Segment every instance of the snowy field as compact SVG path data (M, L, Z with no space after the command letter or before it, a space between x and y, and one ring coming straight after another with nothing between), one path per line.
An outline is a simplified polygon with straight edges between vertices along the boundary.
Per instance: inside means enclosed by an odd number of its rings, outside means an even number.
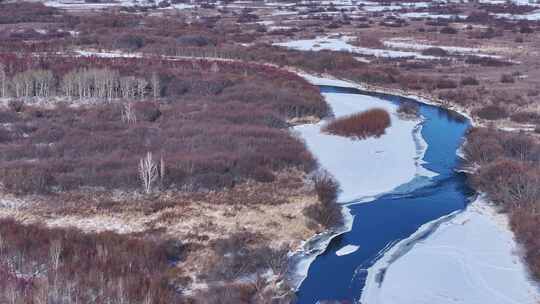
M413 39L407 38L395 38L383 42L386 47L400 49L408 49L412 50L423 51L432 48L439 48L444 50L450 54L459 55L474 55L480 57L503 58L500 56L488 54L483 54L487 51L479 48L447 46L433 45L426 42L428 41L417 41Z
M409 304L426 303L449 304L538 304L540 300L539 290L529 278L524 264L516 254L518 249L508 225L506 216L498 213L480 197L464 211L454 216L449 216L423 226L412 236L396 245L368 271L368 276L361 299L361 303L378 304ZM433 228L433 232L423 239L424 233L428 233ZM410 247L415 240L419 241Z
M275 45L297 50L306 51L312 50L313 51L327 50L336 51L343 51L361 55L370 56L389 58L412 58L429 60L436 59L439 57L422 55L420 52L408 51L397 51L393 50L358 47L350 44L352 37L340 37L336 38L324 37L320 37L313 39L298 40L279 43L275 43Z
M414 136L419 136L419 120L404 120L398 117L396 104L377 98L355 94L331 93L323 93L324 97L331 107L336 118L341 117L375 108L383 108L391 114L391 125L381 137L358 140L322 133L321 128L329 121L323 121L317 124L311 124L296 126L295 130L305 141L308 148L318 160L321 167L330 172L339 183L342 191L338 200L345 203L361 199L365 200L393 190L400 185L408 182L416 176L433 176L433 173L421 167L421 159L426 147L419 147Z

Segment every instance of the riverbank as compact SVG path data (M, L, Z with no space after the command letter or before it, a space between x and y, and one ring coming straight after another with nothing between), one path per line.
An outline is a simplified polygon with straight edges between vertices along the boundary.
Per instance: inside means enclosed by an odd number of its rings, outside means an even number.
M510 295L510 299L512 299L512 295L522 290L523 282L531 282L526 279L526 266L519 256L515 254L516 253L511 250L507 252L509 256L502 256L510 260L516 265L515 269L522 269L522 272L517 271L516 276L520 277L522 285L517 287L511 276L500 275L493 274L492 276L500 283L497 288L507 291ZM458 211L444 213L452 215L447 215L432 221L427 224L428 228L424 226L410 237L405 236L403 243L407 243L408 248L404 251L407 252L413 248L415 248L416 241L420 241L425 238L430 238L430 234L436 235L437 231L439 231L438 226L442 224L446 220L466 214L475 207L471 207L462 213ZM393 244L389 244L390 249L387 251L383 250L380 255L383 258L380 258L379 262L369 269L369 273L366 282L366 288L372 288L378 284L372 282L377 282L381 276L377 270L381 270L381 263L388 262L388 260L396 261L400 261L405 254L403 252L403 246L396 246ZM302 75L312 83L321 86L335 86L359 89L359 90L372 92L366 87L342 80L332 79L310 75ZM325 247L319 249L317 254L331 255L335 250L335 255L340 256L345 255L344 252L354 255L356 251L362 251L364 247L353 244L348 244L339 248L332 248L331 250L325 248L330 244L330 240L337 235L336 234L328 236L329 240L326 242L319 242L320 245ZM508 225L503 225L499 227L501 234L503 234L507 237L506 241L512 241L513 243L509 245L503 242L505 240L497 239L491 239L495 246L498 246L502 248L515 248L516 251L520 247L513 241L513 235ZM427 264L432 265L426 269L432 270L430 274L435 277L431 277L425 273L419 274L423 278L417 282L420 282L424 280L434 282L433 284L437 284L437 278L441 277L446 268L443 266L442 268L437 266L437 262L431 263L430 260ZM490 218L487 215L492 215L497 213L492 205L490 205L484 201L480 202L475 202L474 206L481 205L481 209L487 212L480 212L475 215L474 219L478 219L481 223L485 222L489 222ZM362 296L363 303L371 303L382 297L384 297L379 294L387 291L381 289L380 293L375 292L367 293L366 297L370 297L369 300L365 300ZM417 100L422 103L437 106L441 106L441 104L434 102L430 102L422 98L408 94L404 94L406 98L412 98ZM416 303L420 300L425 300L424 294L411 292L413 300L409 303ZM462 281L467 279L471 272L468 272L464 274L457 274L452 277L452 280ZM452 288L451 279L450 282L439 282L439 289ZM489 239L489 237L497 234L492 231L487 231L479 230L478 234L486 233L486 239ZM360 166L364 163L369 162L369 158L361 161L351 162L351 166L355 166L358 164ZM402 268L408 269L407 275L410 277L410 270L415 268L415 264L408 264ZM333 150L329 152L335 157L335 151L344 151L341 147L339 149L332 145ZM314 258L308 263L304 263L303 267L305 267L304 271L307 275L309 265L310 265ZM465 117L470 117L466 112L459 109L453 109L454 111L463 113ZM319 147L315 146L315 148L321 150L331 145L322 145ZM448 293L451 298L453 293L458 291L450 289ZM392 92L377 90L378 93L391 94ZM453 244L459 244L459 237L451 240L456 242ZM534 294L534 289L531 289L532 291L526 295L531 295L531 299ZM386 302L379 302L382 303L402 303L401 301L393 302L392 301ZM309 140L306 142L309 149L313 151L313 147L309 146ZM498 216L506 220L506 215L499 214ZM354 250L341 250L340 248L354 248ZM349 229L344 232L340 232L343 234L350 234ZM418 288L424 289L422 284L417 284ZM394 255L395 251L401 252L398 256ZM413 282L414 284L415 280L406 279L405 281ZM497 260L498 256L494 256L491 260ZM447 168L455 171L455 166L450 166L453 168ZM355 215L350 216L351 223ZM388 294L391 299L393 294L389 292ZM455 147L451 152L456 154ZM400 290L404 293L410 293L408 291ZM364 98L362 95L356 95L357 99L360 96ZM353 186L346 186L350 190ZM503 303L515 303L513 302L500 302ZM332 107L335 106L330 102L329 102ZM314 156L318 157L316 151ZM351 183L350 180L345 183ZM438 258L444 258L444 255ZM486 296L485 301L489 298ZM519 299L516 295L514 298ZM324 166L324 162L320 164ZM433 261L437 261L436 257ZM404 263L408 263L406 259ZM483 272L479 272L481 276ZM515 302L519 304L523 302ZM340 93L343 95L348 95L346 94ZM464 303L471 303L466 301ZM361 186L356 188L362 188ZM343 209L349 209L348 207ZM378 303L377 301L372 303ZM523 303L529 303L528 301ZM420 136L421 140L422 136ZM382 273L384 273L383 269Z
M424 225L408 238L401 241L388 251L369 270L365 286L362 293L361 302L373 304L402 304L428 302L444 304L449 303L509 303L532 304L538 303L540 296L538 287L528 276L526 266L518 254L521 250L516 242L508 224L507 216L498 212L481 194L465 211L454 213Z
M421 136L422 118L414 119L403 119L397 112L398 106L391 102L374 97L355 94L333 93L322 87L323 95L333 111L334 117L338 118L377 107L382 108L389 112L391 116L391 125L381 137L362 140L354 140L325 133L321 130L327 121L322 121L315 124L307 124L294 127L294 131L304 140L308 148L317 159L321 168L332 174L340 184L341 191L337 202L344 204L342 210L345 220L345 225L317 235L307 241L301 249L292 254L291 259L295 267L290 271L289 278L293 286L298 288L306 276L310 265L316 257L326 249L334 237L350 230L353 222L353 217L346 205L372 201L377 197L383 194L391 192L399 186L419 177L429 178L437 175L423 167L423 156L427 148L427 144ZM329 79L324 79L305 74L300 74L307 80L315 85L324 86L330 85L352 87L348 82L335 82ZM349 248L359 249L352 244ZM349 249L345 253L351 253Z

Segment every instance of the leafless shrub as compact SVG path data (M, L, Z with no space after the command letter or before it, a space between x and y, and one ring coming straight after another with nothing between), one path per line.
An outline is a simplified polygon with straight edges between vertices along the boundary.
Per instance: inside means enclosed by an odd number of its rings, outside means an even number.
M472 76L466 76L461 79L460 84L463 86L475 86L479 84L478 80L474 77Z
M337 202L337 198L340 190L336 180L328 173L323 171L317 174L312 178L315 184L315 188L319 200L319 204L312 205L304 210L304 214L323 227L328 228L339 226L343 223L343 219L340 206Z
M408 101L403 101L405 102L401 102L398 108L397 112L402 114L414 116L417 116L419 111L419 106L417 103Z
M19 113L23 111L24 107L24 101L22 100L10 100L8 103L8 107L13 111L17 113Z
M491 120L495 120L502 119L508 117L508 114L505 108L502 107L497 105L487 105L477 110L475 113L477 116L483 119Z
M458 87L457 83L454 80L446 78L439 78L436 83L436 87L439 89L454 89Z
M23 225L11 219L2 219L0 223L0 233L3 245L0 257L0 302L7 303L15 299L14 303L41 303L36 301L45 299L70 303L86 303L96 301L96 296L105 303L158 303L178 303L183 300L171 284L173 280L168 271L173 268L169 265L167 244L162 242L117 235L112 233L92 234L85 234L76 230L66 229L51 229L38 225Z
M449 55L449 53L445 50L441 48L437 47L431 47L422 51L422 55L433 56L441 57L445 57Z
M511 115L511 120L520 123L540 123L540 116L538 113L529 111L521 111L515 113Z
M471 64L478 64L484 66L500 67L509 66L513 64L511 62L495 58L489 57L469 56L468 56L465 61L466 63Z
M440 30L441 35L442 34L457 34L458 32L459 31L455 28L448 26L446 26L444 27Z
M501 74L500 82L503 83L514 83L515 81L515 80L513 76L508 74L503 74L502 76Z
M362 33L357 39L357 43L362 46L364 47L373 48L382 48L385 46L384 45L380 39L375 35L366 33Z

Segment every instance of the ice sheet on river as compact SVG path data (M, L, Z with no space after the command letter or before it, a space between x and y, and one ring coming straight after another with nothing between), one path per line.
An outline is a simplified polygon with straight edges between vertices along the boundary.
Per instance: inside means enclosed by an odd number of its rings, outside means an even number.
M342 190L339 198L339 202L350 202L354 200L368 198L392 191L397 187L410 181L417 176L433 176L433 174L421 166L423 153L427 146L419 134L421 129L419 120L403 120L397 116L397 105L379 98L355 94L335 93L323 93L324 97L332 109L336 117L340 117L374 108L383 108L391 114L391 125L381 137L358 140L322 133L320 128L326 123L325 121L315 124L297 126L295 129L305 141L309 149L319 161L321 167L329 171L338 181Z
M507 223L506 216L495 212L492 206L488 205L480 198L461 213L422 226L417 233L396 245L369 269L368 275L360 303L379 304L415 304L419 303L456 304L537 304L540 299L538 287L529 280L524 264L516 253L518 249Z

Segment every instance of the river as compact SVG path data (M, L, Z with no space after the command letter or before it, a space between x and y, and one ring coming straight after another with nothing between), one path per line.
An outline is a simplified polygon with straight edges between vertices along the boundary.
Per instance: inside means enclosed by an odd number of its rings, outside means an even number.
M421 135L427 144L427 149L423 157L424 162L423 167L438 174L430 178L416 178L381 196L367 203L349 203L345 206L353 217L352 229L333 238L326 250L311 263L306 277L297 291L299 303L312 304L322 300L336 300L354 302L359 301L367 274L367 270L388 248L413 234L420 226L458 210L464 210L474 192L467 186L464 174L456 171L459 167L461 160L456 153L463 141L464 135L470 125L469 121L459 114L435 106L418 103L421 115L425 119L422 123ZM322 93L339 93L367 95L385 100L395 104L405 100L416 101L402 97L362 91L357 89L326 86L320 86ZM343 247L351 249L347 254Z

